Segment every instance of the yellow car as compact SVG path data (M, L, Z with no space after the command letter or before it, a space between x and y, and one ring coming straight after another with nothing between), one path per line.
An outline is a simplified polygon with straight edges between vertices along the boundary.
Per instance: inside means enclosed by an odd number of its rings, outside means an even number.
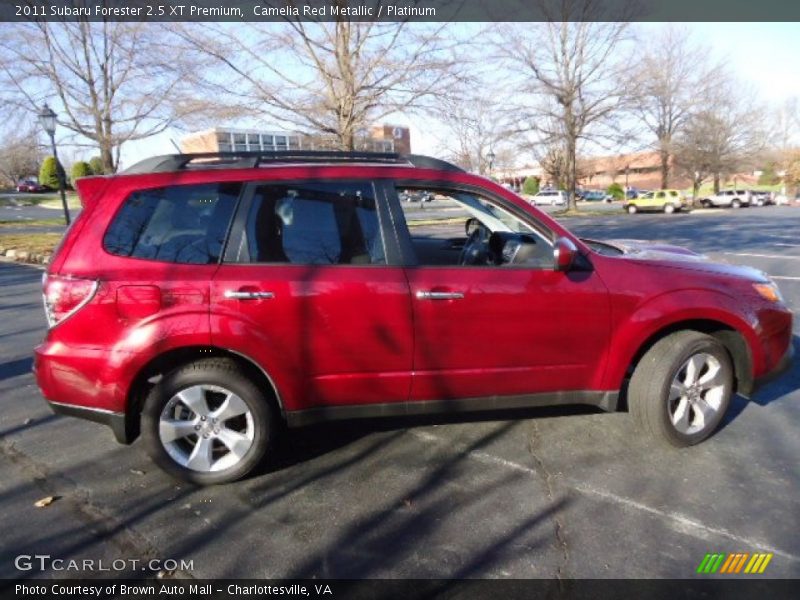
M623 209L629 213L634 214L640 211L655 211L664 212L670 214L688 207L686 200L678 190L669 189L647 192L633 199L627 199L623 205Z

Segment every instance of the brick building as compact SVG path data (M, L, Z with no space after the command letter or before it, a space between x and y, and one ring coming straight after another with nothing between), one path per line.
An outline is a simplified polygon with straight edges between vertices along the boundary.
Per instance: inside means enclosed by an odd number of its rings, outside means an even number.
M223 128L218 127L184 136L180 142L181 151L186 153L205 152L287 151L296 150L328 150L336 147L332 139L321 135L312 135L295 132ZM411 149L409 128L385 124L372 127L368 135L357 138L356 149L364 151L410 153Z

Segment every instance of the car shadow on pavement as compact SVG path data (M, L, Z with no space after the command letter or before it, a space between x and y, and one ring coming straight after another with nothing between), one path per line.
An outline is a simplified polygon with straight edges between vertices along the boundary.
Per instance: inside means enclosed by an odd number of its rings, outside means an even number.
M30 373L33 365L33 357L26 357L20 359L12 360L4 363L0 363L0 381L12 378L21 375Z
M800 389L800 363L798 359L800 352L800 336L795 335L792 339L794 351L794 357L789 369L774 380L767 383L752 396L749 400L739 395L735 395L727 412L720 425L719 430L723 429L737 418L748 406L751 402L760 407L765 407L795 390Z
M379 418L329 422L292 429L282 429L277 434L276 449L272 457L263 462L247 479L251 479L267 473L290 468L298 464L308 462L341 449L365 437L378 433L401 432L418 427L470 423L514 423L526 420L597 414L606 414L603 410L591 406L567 405L528 408L480 411L467 413L461 412Z

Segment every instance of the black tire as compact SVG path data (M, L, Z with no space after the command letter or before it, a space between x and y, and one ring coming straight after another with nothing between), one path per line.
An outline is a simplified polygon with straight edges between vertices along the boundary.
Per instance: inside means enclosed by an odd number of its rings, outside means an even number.
M631 204L626 207L627 212L630 214L635 214L639 211L636 205Z
M734 198L731 204L732 208L737 209L741 207L741 203L739 199L738 198Z
M728 352L717 339L699 332L686 330L674 333L661 339L646 352L637 365L631 378L627 394L629 410L642 431L663 444L678 447L685 447L699 443L711 435L717 428L729 406L733 390L733 370ZM684 364L692 357L700 354L712 355L719 363L719 380L722 387L720 403L713 416L705 422L700 430L692 433L685 433L678 430L670 418L670 391L674 378L678 377ZM687 401L686 408L687 414L695 410Z
M200 485L211 485L231 482L243 478L259 464L264 457L274 438L275 420L273 408L267 397L232 360L217 358L208 358L195 361L169 372L152 388L145 401L141 417L142 436L147 453L158 466L174 477ZM230 467L217 471L198 471L179 464L167 451L159 435L160 420L167 404L178 392L200 385L215 386L231 391L243 401L252 418L252 443L237 463ZM218 448L224 449L220 442L215 442Z
M665 203L663 211L667 214L671 214L677 211L674 205L670 203Z
M705 208L711 208L713 207L713 203L709 200L707 199L705 199L701 201L701 206Z

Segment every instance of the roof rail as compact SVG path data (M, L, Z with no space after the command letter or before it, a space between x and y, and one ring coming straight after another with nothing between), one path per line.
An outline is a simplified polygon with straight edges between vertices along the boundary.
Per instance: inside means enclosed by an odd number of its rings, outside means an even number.
M233 168L252 168L271 163L368 163L393 164L452 171L463 171L462 169L448 162L426 156L410 154L333 151L276 151L272 152L229 152L177 154L156 156L142 160L122 172L126 174L135 174L175 172L190 169Z

